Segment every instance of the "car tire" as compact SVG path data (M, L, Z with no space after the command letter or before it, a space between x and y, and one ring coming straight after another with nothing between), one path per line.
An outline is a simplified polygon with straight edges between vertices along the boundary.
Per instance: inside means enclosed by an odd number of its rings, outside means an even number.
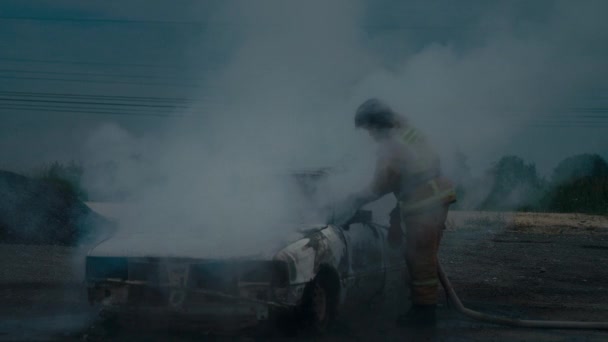
M329 329L335 318L337 313L337 294L336 287L340 284L333 284L328 272L321 271L306 287L304 291L303 298L300 308L300 312L305 331L317 335L323 334Z

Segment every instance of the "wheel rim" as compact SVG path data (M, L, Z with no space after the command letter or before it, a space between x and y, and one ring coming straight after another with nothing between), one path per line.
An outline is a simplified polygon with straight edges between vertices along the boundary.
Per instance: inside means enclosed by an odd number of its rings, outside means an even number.
M319 322L323 322L326 318L327 312L326 313L327 305L327 298L325 290L318 284L316 284L314 289L313 300L313 306L314 312L316 317Z

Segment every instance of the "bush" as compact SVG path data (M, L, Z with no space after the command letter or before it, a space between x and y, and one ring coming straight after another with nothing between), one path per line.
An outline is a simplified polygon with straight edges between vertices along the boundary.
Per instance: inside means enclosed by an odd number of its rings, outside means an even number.
M488 170L483 177L467 184L459 183L456 188L459 198L459 204L453 208L473 210L510 210L536 212L540 211L551 212L574 212L594 214L608 214L608 163L597 154L581 154L566 158L559 163L552 172L551 181L547 182L538 176L534 163L526 164L522 158L515 156L504 156Z
M555 185L546 195L545 206L548 211L565 212L576 212L592 214L608 214L608 177L584 177Z
M608 163L598 155L594 154L582 154L567 158L560 162L553 172L552 180L540 204L543 210L555 212L576 212L594 214L608 214Z
M527 164L520 157L514 156L504 156L486 172L485 179L481 184L489 184L489 192L478 208L482 210L518 210L523 207L528 208L536 203L542 192L543 182L538 175L535 165L533 163Z
M0 241L7 243L32 244L50 244L73 245L89 241L99 232L110 227L108 222L93 212L83 203L78 199L74 192L52 182L37 180L6 171L0 171Z
M565 159L559 163L553 172L551 181L555 185L566 184L573 181L586 178L597 178L608 177L608 163L600 156L596 154L580 154Z
M45 165L34 171L33 178L45 181L54 184L60 191L74 195L79 199L85 201L88 199L88 195L86 191L82 186L81 182L84 171L83 166L73 161L67 164L63 164L56 161Z

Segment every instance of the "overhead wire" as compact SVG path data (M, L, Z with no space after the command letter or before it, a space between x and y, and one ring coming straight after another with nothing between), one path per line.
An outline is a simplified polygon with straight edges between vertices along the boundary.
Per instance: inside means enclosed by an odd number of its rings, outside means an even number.
M137 115L153 114L158 115L170 115L174 111L199 110L205 107L210 101L182 98L160 98L144 96L97 95L68 93L32 92L0 91L0 109L7 110L53 111L86 112L91 112L109 114L116 112ZM514 124L523 126L544 128L555 127L606 127L608 116L593 114L582 115L573 113L569 115L548 115L534 118L526 117L513 118Z
M101 23L124 24L136 24L159 25L177 25L200 26L206 26L210 24L200 21L182 21L160 20L138 19L121 19L99 18L81 18L59 17L46 17L24 16L0 16L0 20L25 21L59 22L80 22Z
M35 112L55 112L64 113L93 114L103 115L122 116L158 117L163 117L167 118L172 117L178 118L179 117L197 117L193 115L181 113L173 113L175 114L157 112L143 111L126 111L116 110L108 111L110 110L68 108L64 109L59 107L33 106L33 105L26 106L12 105L14 106L6 105L0 105L0 112L4 110L15 110Z
M134 82L120 81L98 80L74 79L56 78L34 77L5 76L0 76L0 79L28 80L48 81L61 82L81 83L104 84L124 84L128 85L149 86L161 86L184 87L188 87L195 88L202 87L198 84L191 84L169 83L156 83Z
M192 108L186 104L193 104L195 100L184 98L164 98L148 96L96 95L88 94L0 91L0 101L7 102L0 105L0 109L7 109L14 108L19 110L34 109L33 104L41 104L35 107L41 110L45 109L57 111L59 107L56 105L88 106L97 112L110 107L115 107L123 110L128 109L133 111L137 108L161 109L182 108ZM166 25L175 25L205 27L212 25L228 27L245 25L240 23L135 19L83 18L24 16L15 16L5 15L0 16L0 20L22 21L59 22L79 22L125 24ZM155 64L90 61L76 61L18 58L3 56L0 60L18 63L57 64L66 65L91 65L113 67L136 67L166 69L177 69L188 70L186 66ZM98 84L120 84L142 86L155 86L186 87L199 88L200 84L152 82L140 82L117 80L83 79L69 78L9 76L1 75L2 79ZM23 73L27 74L99 77L108 77L142 79L163 79L197 81L191 78L186 79L153 75L113 74L14 69L16 70L0 69L4 73ZM601 121L589 121L595 119L606 119L604 115L586 115L578 117L573 121L555 117L536 122L529 122L528 125L543 127L582 125L591 125L596 126ZM361 28L373 30L438 30L480 28L475 26L455 26L381 24L383 25L366 25ZM608 112L605 108L584 109L584 113L602 114ZM18 98L6 98L5 94L10 95ZM82 107L72 107L81 110L87 110ZM44 100L44 98L52 98L55 100Z
M80 61L58 60L36 59L26 58L4 57L0 57L0 61L5 61L23 63L53 64L74 65L90 65L101 66L124 67L142 67L147 68L170 69L188 69L188 66L171 65L157 64L135 63L110 62L90 61Z
M163 97L141 96L110 95L98 95L86 94L66 93L44 92L35 92L13 91L0 91L0 96L7 95L12 95L20 97L38 97L45 98L49 97L54 98L73 98L78 99L82 98L89 99L112 100L119 101L143 101L166 102L186 103L195 102L196 100L186 98L172 97Z
M80 18L58 17L13 16L0 16L0 20L23 21L58 22L70 22L126 24L161 25L169 25L203 27L243 27L252 26L249 24L234 22L206 21L153 20L147 19L121 19L99 18ZM372 25L359 25L359 28L379 30L444 30L467 29L482 29L486 30L491 28L498 29L503 29L500 27L480 27L477 25L414 25L392 24L376 24ZM277 26L271 24L265 23L266 26Z
M109 106L135 107L158 108L188 108L188 106L179 105L151 104L120 103L108 102L101 102L79 101L73 101L51 100L27 99L6 98L0 97L0 101L7 102L32 103L64 104L81 104L86 105Z
M81 72L73 72L51 71L30 70L16 69L0 69L0 73L14 73L18 74L21 73L30 74L53 75L61 75L80 76L103 77L131 78L154 79L165 79L178 80L197 81L201 81L200 79L192 78L186 78L171 76L149 75L118 74L91 73Z

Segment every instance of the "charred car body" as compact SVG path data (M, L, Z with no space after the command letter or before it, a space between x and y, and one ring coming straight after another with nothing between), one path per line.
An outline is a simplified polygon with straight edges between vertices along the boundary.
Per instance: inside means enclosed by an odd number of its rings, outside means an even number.
M121 244L128 250L127 246L138 243L138 237L116 241L110 239L99 244L89 252L86 262L86 278L90 303L101 306L104 314L114 317L144 318L154 316L178 323L192 323L201 328L236 330L274 324L283 319L300 322L317 331L323 331L341 309L348 305L370 302L382 294L390 283L397 281L404 283L405 265L402 249L391 249L386 242L387 228L372 222L371 212L359 211L348 224L342 225L300 226L290 242L273 251L246 258L211 258L191 253L164 255L149 253L118 253L116 248L107 249L109 245ZM196 239L190 239L189 243L196 245Z

